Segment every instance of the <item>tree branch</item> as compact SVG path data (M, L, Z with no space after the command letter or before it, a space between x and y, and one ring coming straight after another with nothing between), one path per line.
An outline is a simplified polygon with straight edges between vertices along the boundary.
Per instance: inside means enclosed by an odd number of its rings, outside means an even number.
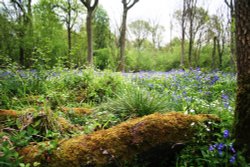
M80 0L88 10L89 6L90 5L86 2L88 1L83 0Z
M11 2L15 4L20 8L23 13L25 13L25 11L21 3L22 2L19 2L15 0L11 0Z
M94 4L92 5L94 6L90 6L90 7L92 11L97 7L99 0L95 0Z
M224 1L229 8L231 9L232 7L231 3L230 5L228 1L229 0L224 0Z
M132 4L128 6L127 7L128 10L134 6L139 0L134 0ZM130 1L129 0L129 2L130 2Z

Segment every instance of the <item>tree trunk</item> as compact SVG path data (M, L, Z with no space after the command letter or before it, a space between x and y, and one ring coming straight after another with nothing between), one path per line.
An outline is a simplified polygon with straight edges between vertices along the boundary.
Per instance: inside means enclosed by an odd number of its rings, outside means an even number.
M92 66L93 64L93 43L92 38L93 40L92 25L92 16L93 12L92 10L88 10L87 15L87 20L86 24L87 30L87 36L88 46L87 61L89 66Z
M20 43L19 46L19 61L21 66L25 66L25 53L23 45L23 43ZM22 42L23 37L19 37L22 39L20 39Z
M22 17L26 17L24 19L24 34L25 32L24 38L27 37L29 41L24 41L25 45L24 53L26 61L25 64L26 67L30 67L32 65L32 61L30 61L32 58L32 54L34 46L33 39L33 23L32 16L33 18L32 9L32 0L28 0L27 7L27 14L26 14Z
M191 1L188 8L189 14L188 12L189 17L188 15L189 19L189 41L188 56L188 61L189 67L192 67L192 55L194 35L193 32L194 31L193 28L194 14L195 6L193 5L193 1Z
M67 28L68 42L68 60L70 63L71 59L71 51L72 45L71 30L72 29L71 24L72 20L71 9L72 9L70 1L68 1L68 7L70 10L68 10L68 19L66 23L67 23Z
M126 37L127 21L127 17L128 9L125 9L124 7L123 14L121 28L121 32L119 41L120 53L120 60L119 64L118 71L120 71L124 72L125 70L125 55L126 41Z
M94 1L93 5L91 0L81 0L81 1L83 4L87 9L86 27L87 35L87 41L88 45L87 58L88 66L93 66L93 38L92 27L92 23L93 13L97 6L98 6L99 0L94 0Z
M223 57L222 47L220 43L220 39L217 38L217 45L219 60L219 68L221 71L222 67L222 55Z
M234 124L235 132L236 144L241 148L246 149L246 153L248 161L250 161L250 0L236 0L236 34L237 56L237 65L238 75L237 82L238 86L237 93L236 107L235 116L235 126Z
M184 63L185 51L185 23L186 9L186 5L185 0L183 0L183 7L181 25L182 36L181 41L181 52L180 67L182 68L184 67Z
M214 69L215 69L215 64L216 50L216 44L217 38L218 37L214 36L213 41L213 46L212 57L212 61L211 68Z
M236 34L235 29L235 11L234 0L230 0L230 15L231 19L230 30L230 49L231 55L230 53L231 58L230 59L233 70L235 70L236 62L235 63L236 55L236 45L235 38Z
M191 32L192 30L192 28L191 28L193 24L190 23L190 35L189 44L188 57L189 67L192 67L192 58L193 44L193 32Z
M68 25L67 29L68 37L68 57L70 61L70 57L72 46L72 42L71 33L71 29Z

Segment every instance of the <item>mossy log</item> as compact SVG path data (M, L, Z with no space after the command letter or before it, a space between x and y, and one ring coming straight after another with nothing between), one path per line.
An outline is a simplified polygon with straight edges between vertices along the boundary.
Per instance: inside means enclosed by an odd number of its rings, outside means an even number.
M47 112L43 111L38 113L39 112L34 109L30 108L24 111L6 110L0 109L0 131L4 128L6 128L4 124L4 122L8 121L9 120L13 120L13 122L17 122L18 121L20 125L16 127L15 128L22 131L23 130L30 126L38 130L41 129L58 130L63 133L66 132L81 130L83 128L71 124L68 120L62 117L57 116L57 117L54 116L52 111L48 110Z
M189 141L195 133L194 123L210 121L218 121L217 117L209 115L188 115L177 113L160 114L156 113L148 116L127 121L109 129L98 131L88 135L84 135L61 141L57 148L48 154L48 152L42 152L39 145L28 146L22 149L20 152L24 157L24 162L40 162L42 166L61 167L89 167L96 166L94 167L113 166L122 166L119 164L124 164L133 160L135 156L141 155L147 152L150 152L156 148L162 147L170 155L175 154L173 147L181 143L185 143Z
M69 113L74 114L79 116L86 115L92 113L92 110L87 108L73 108L64 107L60 108L61 111L67 114Z
M0 121L6 120L8 117L13 118L17 118L18 116L16 112L17 111L9 110L0 109Z

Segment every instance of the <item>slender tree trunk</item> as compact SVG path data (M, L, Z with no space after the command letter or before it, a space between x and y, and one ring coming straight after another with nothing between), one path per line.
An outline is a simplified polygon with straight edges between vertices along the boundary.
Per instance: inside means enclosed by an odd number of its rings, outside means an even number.
M19 21L19 25L23 26L21 27L19 30L18 34L19 40L19 61L20 65L24 67L25 65L25 53L24 44L25 30L26 26L25 28L24 24L25 26L24 21L24 16L21 16L20 14L19 18L20 16Z
M192 58L193 44L193 32L191 32L192 31L193 23L190 23L190 36L189 43L188 57L189 67L192 67Z
M71 61L71 53L72 45L71 30L72 29L71 26L72 19L71 21L72 18L71 14L71 10L68 10L68 19L66 23L67 23L67 27L68 41L68 60ZM69 9L72 9L70 1L68 1L68 5Z
M23 46L22 45L24 44L20 44L19 49L19 61L21 66L25 66L25 53L24 55L25 52Z
M238 73L237 84L238 84L236 104L235 119L235 132L236 144L240 147L246 149L246 153L248 161L250 161L250 25L249 27L250 19L250 0L236 0L236 28L237 62L237 69Z
M25 37L28 37L29 41L29 42L24 41L26 42L25 49L24 48L25 52L23 53L27 56L25 56L27 61L26 61L25 65L26 67L30 67L32 65L32 61L30 61L32 58L32 54L34 46L33 39L33 23L32 16L33 18L32 9L32 0L28 0L27 9L27 14L24 15L25 19L24 17L24 29Z
M180 67L182 68L184 67L184 63L185 51L185 23L186 9L186 5L185 1L187 0L183 0L183 7L181 25L182 34L181 43L181 52Z
M127 21L127 15L128 11L129 10L125 9L123 11L122 21L121 30L119 42L120 52L120 60L119 64L118 71L120 71L124 72L125 70L125 55L126 41L126 37Z
M219 58L219 68L221 71L222 67L222 62L223 64L222 60L223 61L224 48L225 42L224 37L221 37L221 39L217 38L217 46Z
M195 33L194 26L194 19L196 14L196 10L197 0L189 0L187 7L189 23L189 44L188 55L188 59L189 67L192 67L192 58L193 46L195 35L196 31Z
M71 68L71 64L72 60L71 59L71 54L72 44L71 40L72 42L71 33L71 29L70 25L67 25L67 29L68 43L68 52L67 63L66 63L69 68Z
M215 69L215 64L216 50L216 44L217 38L218 37L214 36L213 41L213 46L212 57L212 61L211 68L214 69Z
M129 9L130 9L140 0L127 0L129 1L125 0L122 0L123 8L123 12L121 28L120 35L119 43L120 51L120 61L118 65L118 71L120 71L124 72L125 70L125 55L126 57L125 53L126 37L127 21L127 16Z
M222 67L222 58L223 54L222 50L221 46L222 47L220 43L220 39L217 38L217 45L219 60L219 68L221 71Z
M70 59L70 56L72 47L72 43L71 32L71 28L69 27L67 27L68 39L68 55L69 57L68 58Z
M88 11L87 16L87 20L86 24L87 30L87 38L88 46L87 59L88 65L91 66L93 65L93 45L92 38L93 40L92 25L92 15L93 11Z
M193 4L190 8L189 6L189 23L190 21L189 26L190 24L189 31L189 42L188 55L188 59L189 67L192 67L192 58L193 42L194 39L192 38L194 37L193 32L193 25L194 13L193 11L195 10Z
M97 6L98 6L99 0L94 0L94 2L92 5L92 0L81 0L81 1L83 4L87 9L86 27L87 33L87 41L88 45L87 58L88 66L93 66L93 38L92 27L92 23L93 13Z

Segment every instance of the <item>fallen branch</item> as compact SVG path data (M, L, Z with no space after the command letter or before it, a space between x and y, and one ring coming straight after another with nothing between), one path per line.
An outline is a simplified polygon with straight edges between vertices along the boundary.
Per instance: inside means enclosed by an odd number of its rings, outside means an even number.
M194 134L195 130L192 125L195 123L200 123L206 121L218 121L217 117L209 115L186 115L179 113L171 113L167 114L154 114L141 118L133 119L106 130L101 130L89 135L83 135L62 141L56 149L49 153L43 150L39 150L41 145L28 146L21 150L21 155L23 155L25 162L40 162L44 166L56 166L65 167L69 166L74 167L101 166L101 167L109 165L120 166L119 164L123 164L126 162L130 162L136 155L140 155L160 147L162 148L171 155L175 153L174 147L179 145L179 144L188 142Z

